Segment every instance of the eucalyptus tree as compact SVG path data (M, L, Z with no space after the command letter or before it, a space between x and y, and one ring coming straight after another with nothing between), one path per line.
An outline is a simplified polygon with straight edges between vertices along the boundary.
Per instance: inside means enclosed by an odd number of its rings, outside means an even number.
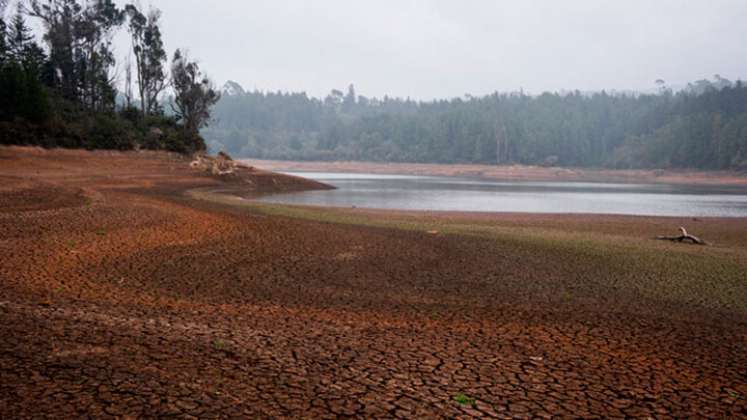
M151 8L146 15L141 12L135 5L129 4L124 8L129 20L128 30L131 36L135 65L137 73L138 91L140 98L143 117L161 112L159 97L168 85L165 64L167 60L167 55L163 45L162 36L159 25L161 14L158 9Z
M62 96L70 100L79 100L80 66L76 57L80 42L77 37L77 27L83 7L75 0L30 0L28 4L28 13L41 21L45 28L44 39L48 46L50 63L52 70L53 76L52 85L59 90Z
M100 111L107 111L114 109L116 90L114 84L114 78L111 72L116 63L112 43L113 36L124 21L124 12L116 6L112 0L96 0L87 3L83 9L77 25L77 34L80 44L77 56L79 62L81 78L80 82L82 102L90 109Z
M197 62L190 61L187 55L177 48L172 61L171 70L171 83L174 93L172 108L178 118L182 123L186 132L197 136L199 130L207 126L210 120L212 106L220 99L220 95L209 78L202 73Z

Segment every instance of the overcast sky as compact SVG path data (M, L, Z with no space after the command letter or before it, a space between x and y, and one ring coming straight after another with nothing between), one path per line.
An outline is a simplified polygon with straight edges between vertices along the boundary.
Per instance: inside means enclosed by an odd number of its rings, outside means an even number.
M424 99L523 89L534 94L548 90L652 89L658 77L674 85L718 74L731 79L747 77L747 0L511 0L441 0L316 0L312 1L254 0L155 0L150 3L163 11L163 26L168 52L186 46L218 84L233 79L249 89L303 91L315 96L325 95L332 88L344 89L353 82L359 94L370 96L388 95ZM128 48L119 40L119 51Z

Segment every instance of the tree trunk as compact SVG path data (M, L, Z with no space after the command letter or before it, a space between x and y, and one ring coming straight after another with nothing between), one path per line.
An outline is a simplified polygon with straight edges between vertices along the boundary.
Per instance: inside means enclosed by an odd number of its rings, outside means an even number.
M707 243L699 238L693 235L689 234L684 227L680 227L681 235L677 236L657 236L656 239L659 240L667 240L675 242L681 242L688 241L693 244L702 245L707 245Z

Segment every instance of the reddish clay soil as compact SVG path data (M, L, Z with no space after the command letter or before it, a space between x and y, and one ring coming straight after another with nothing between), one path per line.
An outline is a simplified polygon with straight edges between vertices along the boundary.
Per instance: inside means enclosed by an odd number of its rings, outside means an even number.
M747 186L747 173L728 171L653 170L622 170L571 168L510 165L440 164L391 163L341 161L337 162L308 162L244 159L244 161L270 171L312 171L418 175L470 177L503 180L530 181L554 181L656 183Z
M612 291L565 304L553 304L549 280L574 285L574 273L556 273L552 255L538 255L484 238L315 222L263 214L251 209L193 200L184 193L195 188L222 188L232 184L190 170L186 159L163 153L122 153L0 148L0 418L57 417L304 418L575 417L734 418L747 417L747 320L743 312L694 308ZM427 219L474 218L475 223L517 226L573 226L606 234L637 235L662 219L601 216L430 215ZM320 185L257 170L239 188L263 191L312 188ZM708 239L720 235L736 249L745 245L747 221L712 219L701 230ZM386 212L370 212L370 218L388 217Z

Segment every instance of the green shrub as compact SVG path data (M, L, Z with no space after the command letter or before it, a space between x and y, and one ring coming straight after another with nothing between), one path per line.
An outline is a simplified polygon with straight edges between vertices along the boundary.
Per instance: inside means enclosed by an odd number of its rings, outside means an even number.
M142 113L137 107L131 105L122 108L119 113L120 116L134 125L136 125L140 122Z
M84 147L91 149L99 148L125 150L132 149L137 135L129 122L114 115L98 114L90 118L84 138Z
M164 149L185 154L193 153L199 151L205 150L205 143L201 136L194 134L190 134L190 133L180 129L170 129L165 131L164 140Z

